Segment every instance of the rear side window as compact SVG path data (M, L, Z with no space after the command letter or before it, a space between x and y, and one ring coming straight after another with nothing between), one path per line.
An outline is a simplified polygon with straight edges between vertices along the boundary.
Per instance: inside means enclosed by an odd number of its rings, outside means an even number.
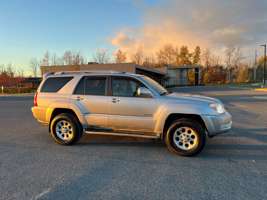
M57 92L63 87L72 79L74 78L72 77L51 77L53 78L48 78L43 85L41 89L41 92L53 93Z
M79 95L93 95L104 96L106 92L106 77L83 77L78 84L74 92L74 94Z

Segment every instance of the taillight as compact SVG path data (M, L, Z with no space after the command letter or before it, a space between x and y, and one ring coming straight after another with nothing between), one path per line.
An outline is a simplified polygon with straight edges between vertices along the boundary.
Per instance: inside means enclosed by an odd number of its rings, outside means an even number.
M36 92L34 96L34 106L38 106L37 99L38 92Z

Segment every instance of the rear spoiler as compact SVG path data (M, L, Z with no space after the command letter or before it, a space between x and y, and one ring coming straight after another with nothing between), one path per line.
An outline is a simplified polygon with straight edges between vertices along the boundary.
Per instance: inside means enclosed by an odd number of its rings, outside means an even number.
M43 79L45 79L50 75L52 75L56 73L54 72L48 72L44 74L43 75Z

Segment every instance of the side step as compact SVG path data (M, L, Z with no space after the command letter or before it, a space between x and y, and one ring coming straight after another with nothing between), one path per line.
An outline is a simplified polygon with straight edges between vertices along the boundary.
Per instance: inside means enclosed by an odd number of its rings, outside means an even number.
M134 134L124 133L108 132L100 132L96 131L98 132L90 131L85 131L86 134L99 135L103 135L116 136L131 137L143 138L152 139L157 139L161 137L158 136L146 135Z

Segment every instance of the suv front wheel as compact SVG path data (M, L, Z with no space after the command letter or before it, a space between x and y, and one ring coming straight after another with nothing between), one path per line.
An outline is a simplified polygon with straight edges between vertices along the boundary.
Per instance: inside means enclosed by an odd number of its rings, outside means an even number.
M51 134L51 135L55 141L59 144L65 145L69 145L73 144L78 141L81 138L82 134L82 130L81 126L78 121L78 120L74 115L66 113L62 113L54 117L51 123L51 128L50 126Z
M178 154L184 156L192 156L197 154L201 152L201 151L205 145L206 136L205 135L205 130L203 126L198 122L194 120L183 118L185 119L181 119L174 121L168 129L165 139L165 144L166 142L167 147L170 151Z

